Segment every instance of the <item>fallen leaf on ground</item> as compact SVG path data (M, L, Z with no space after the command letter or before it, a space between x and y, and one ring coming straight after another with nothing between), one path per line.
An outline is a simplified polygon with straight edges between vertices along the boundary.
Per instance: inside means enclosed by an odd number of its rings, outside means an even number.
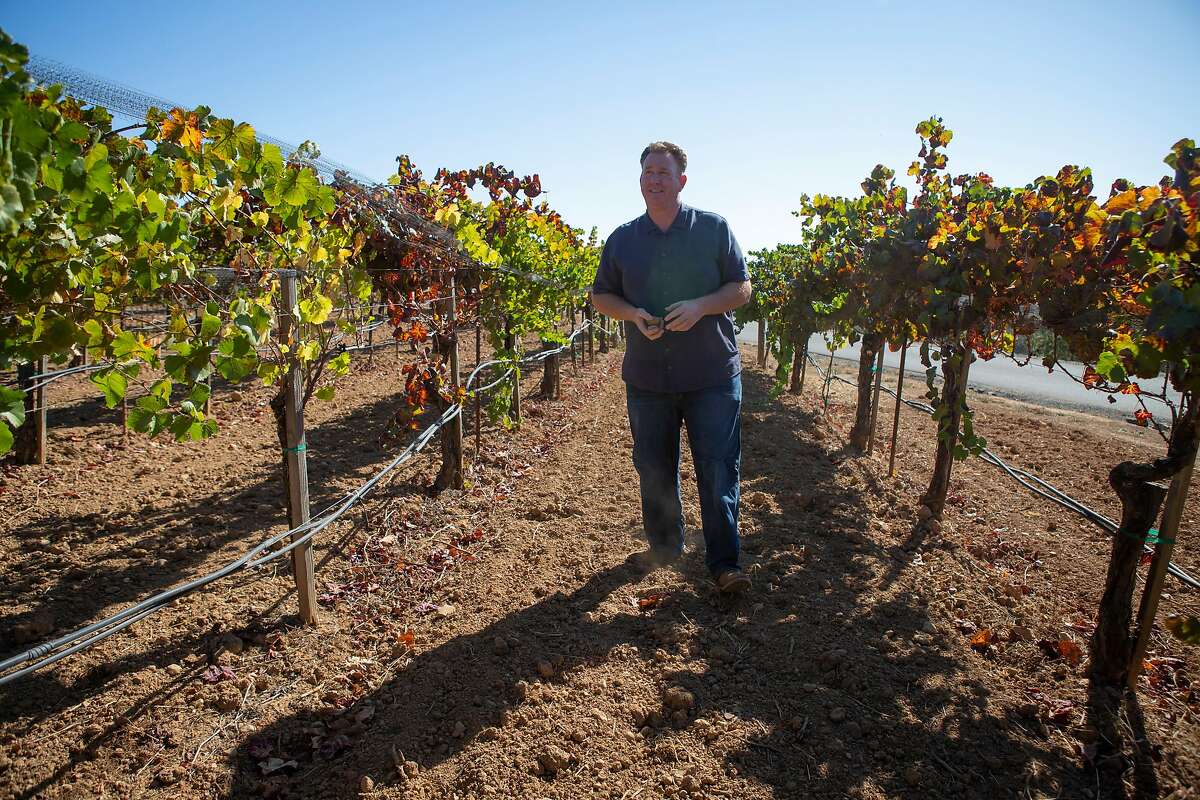
M985 628L980 630L971 637L970 642L971 647L981 652L986 652L997 639L996 634L989 628Z

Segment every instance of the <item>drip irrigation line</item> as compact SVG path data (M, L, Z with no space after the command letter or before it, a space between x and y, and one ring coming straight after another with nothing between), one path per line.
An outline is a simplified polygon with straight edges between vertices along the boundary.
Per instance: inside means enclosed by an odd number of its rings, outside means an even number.
M1023 469L1014 467L985 447L979 456L984 462L996 467L1030 491L1076 513L1097 525L1112 536L1120 529L1117 523L1087 506L1041 478ZM1200 581L1173 562L1169 562L1167 569L1170 574L1193 589L1200 589ZM936 410L928 404L908 399L902 399L903 404L931 415ZM856 388L856 383L837 375L831 375L830 380L840 381ZM887 387L881 387L882 391L893 397L897 396L895 391ZM824 370L810 357L810 361L824 378ZM1143 552L1152 553L1152 548L1145 546Z
M27 391L41 388L57 380L71 375L100 370L112 366L112 362L97 362L97 363L59 369L36 374L30 377L38 382L21 388Z
M448 408L396 457L360 486L306 522L270 537L219 569L157 594L94 623L1 661L0 672L11 671L0 676L0 687L73 654L89 648L154 613L180 597L195 591L242 569L261 567L311 540L362 500L389 474L422 450L444 426L462 413L462 405L456 402ZM522 359L520 363L533 363L565 350L591 323L586 323L568 337L568 344ZM472 384L484 368L507 362L490 361L477 366L463 385L470 392ZM499 380L472 392L478 394L506 379L514 371L511 366ZM292 536L292 542L266 555L258 555Z

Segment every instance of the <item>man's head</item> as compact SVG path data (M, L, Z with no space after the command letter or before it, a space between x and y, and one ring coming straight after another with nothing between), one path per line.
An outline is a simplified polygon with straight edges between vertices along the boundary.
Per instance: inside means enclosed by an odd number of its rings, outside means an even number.
M679 195L687 180L685 173L687 161L686 154L678 145L664 141L657 141L648 145L642 152L640 184L643 197L649 211L669 211L679 206Z

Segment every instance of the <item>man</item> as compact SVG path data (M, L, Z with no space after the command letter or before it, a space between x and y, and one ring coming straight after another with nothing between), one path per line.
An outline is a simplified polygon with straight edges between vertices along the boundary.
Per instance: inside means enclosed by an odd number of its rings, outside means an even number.
M634 444L633 460L640 479L643 522L650 550L640 558L653 567L669 563L683 554L684 532L679 482L680 429L686 423L697 479L708 568L721 591L733 593L748 590L751 580L740 570L738 528L740 451L741 364L730 311L749 301L751 288L745 262L739 246L722 216L681 205L679 196L687 181L685 152L670 142L653 142L642 151L640 184L647 211L644 215L617 228L605 243L593 289L593 304L600 313L626 322L627 348L621 373L627 385L627 407Z

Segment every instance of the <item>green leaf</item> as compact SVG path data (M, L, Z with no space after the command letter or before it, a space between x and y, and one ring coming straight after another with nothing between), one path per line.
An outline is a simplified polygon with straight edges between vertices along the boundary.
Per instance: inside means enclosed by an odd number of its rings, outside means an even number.
M316 197L321 185L316 175L310 168L287 168L282 171L277 180L270 183L265 187L264 194L266 200L271 206L286 205L298 207L304 206L310 199Z
M196 408L202 408L208 400L211 395L211 387L207 384L201 383L194 386L189 394L188 399Z
M22 391L0 386L0 422L15 428L23 424L25 420L25 410L24 401L25 395Z
M315 392L316 397L321 400L326 401L332 400L335 395L335 387L332 385L327 385L322 387Z
M133 334L128 332L122 332L114 338L112 346L112 354L118 360L124 360L128 358L135 358L148 363L153 363L155 356L154 350L139 339Z
M14 440L14 436L12 431L7 423L0 421L0 457L11 450Z
M106 146L98 143L91 148L83 159L83 166L86 173L86 187L103 194L110 194L114 191L111 176L111 167L108 160L108 150Z
M199 336L202 340L209 340L216 336L220 331L222 326L222 321L220 317L210 313L207 310L201 313L201 324Z
M135 407L154 412L162 411L167 406L168 402L161 394L157 393L141 397L135 402Z
M1127 380L1126 372L1118 356L1109 350L1101 353L1096 362L1096 371L1107 380L1114 383L1120 383Z
M271 315L263 308L256 304L251 304L246 310L235 315L233 321L234 325L246 335L251 345L256 346L260 344L264 335L271 329Z
M88 131L87 127L80 123L75 121L68 121L56 132L55 137L57 141L64 144L88 139Z
M328 366L334 375L343 375L349 373L350 361L350 354L346 351L329 360Z
M253 153L256 139L253 127L247 123L234 124L231 119L216 119L209 126L207 134L211 142L209 150L222 159L231 160L238 155L249 156Z
M84 322L81 327L88 336L87 345L93 347L101 343L103 339L103 330L99 322L93 319L89 319Z
M91 382L104 392L106 408L115 408L126 395L128 384L126 376L117 368L112 368L93 373L90 377Z
M173 381L169 377L165 377L153 383L149 390L149 395L157 399L160 403L158 409L165 407L169 404L173 385Z
M133 430L142 433L149 433L154 425L156 418L156 414L149 410L135 406L128 409L127 419L128 427Z
M279 377L281 371L279 365L267 362L260 362L257 367L257 375L263 381L264 385L271 386Z

